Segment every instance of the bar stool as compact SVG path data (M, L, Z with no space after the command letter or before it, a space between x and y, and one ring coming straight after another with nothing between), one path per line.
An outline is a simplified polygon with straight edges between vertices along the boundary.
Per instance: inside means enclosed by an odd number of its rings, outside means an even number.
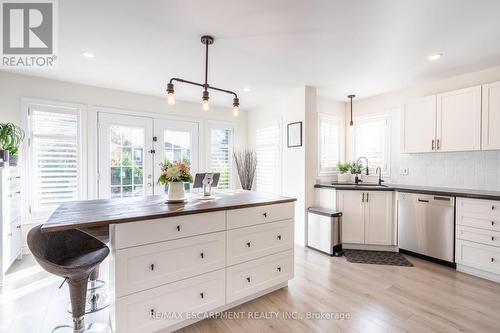
M104 243L82 231L76 230L69 230L57 232L41 233L41 224L31 230L28 234L27 240L28 246L40 266L50 273L65 278L68 282L72 308L73 326L59 326L54 328L52 332L63 333L61 332L83 333L106 332L111 333L111 329L108 325L95 323L85 326L84 317L88 279L92 271L106 258L109 253L109 249Z
M92 272L91 272L87 286L87 295L85 309L85 314L93 313L102 310L110 305L109 296L107 289L103 288L106 284L104 281L99 279L99 275L100 269L98 264ZM101 228L79 229L78 230L88 234L93 237L96 238L105 244L109 243L109 228L108 226ZM71 314L72 310L71 303L67 307L67 312Z

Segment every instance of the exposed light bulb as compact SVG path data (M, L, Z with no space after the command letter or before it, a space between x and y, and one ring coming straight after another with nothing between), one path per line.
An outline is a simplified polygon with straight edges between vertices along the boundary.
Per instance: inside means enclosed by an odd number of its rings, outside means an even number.
M202 108L204 111L208 111L210 110L209 101L207 100L203 100L202 104Z
M167 96L167 100L169 105L175 105L175 97L174 93L168 93Z
M236 117L239 115L239 107L233 107L233 116Z
M429 56L428 55L428 60L434 61L440 59L443 55L443 53L435 53L437 54L433 54Z

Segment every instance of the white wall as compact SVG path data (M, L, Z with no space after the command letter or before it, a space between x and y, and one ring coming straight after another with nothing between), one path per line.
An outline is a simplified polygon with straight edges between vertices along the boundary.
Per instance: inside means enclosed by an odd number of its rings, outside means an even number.
M292 90L280 97L273 103L248 111L248 132L249 134L248 143L250 147L255 147L255 137L256 129L264 124L275 123L279 123L281 128L281 168L282 166L281 181L282 195L298 198L295 207L295 239L297 243L304 244L305 188L305 147L304 143L306 138L303 131L303 143L302 147L287 148L287 123L302 121L304 131L306 118L305 114L306 96L306 87L301 87Z
M449 78L443 80L425 83L402 90L364 99L354 101L354 117L374 113L388 113L391 117L391 173L389 181L393 183L397 183L478 189L500 190L500 151L415 154L400 154L400 115L401 105L408 101L416 98L492 82L500 81L500 66L489 69ZM352 157L351 141L348 134L347 155ZM400 175L400 169L409 167L409 175ZM345 104L346 112L349 108L349 104Z

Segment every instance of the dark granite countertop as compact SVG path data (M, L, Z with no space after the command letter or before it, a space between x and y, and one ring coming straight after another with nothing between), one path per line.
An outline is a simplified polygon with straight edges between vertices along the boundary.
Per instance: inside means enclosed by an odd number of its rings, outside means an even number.
M474 198L479 199L500 200L500 191L482 190L465 189L441 187L408 185L402 184L385 184L381 187L377 186L355 185L343 184L337 184L326 183L322 184L316 184L314 188L328 188L340 190L351 190L374 191L394 191L429 194L442 195L458 197Z
M144 220L202 213L251 207L281 203L294 202L295 198L286 197L241 190L243 191L214 192L215 200L201 200L194 196L185 203L166 204L166 195L116 199L77 201L69 202L61 204L42 227L42 232L49 232L73 229L80 229L108 227L110 224L123 223Z

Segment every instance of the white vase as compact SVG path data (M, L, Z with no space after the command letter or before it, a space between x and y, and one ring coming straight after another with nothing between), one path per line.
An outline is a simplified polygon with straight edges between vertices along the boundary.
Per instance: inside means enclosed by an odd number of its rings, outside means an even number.
M169 184L168 191L168 199L171 200L182 200L185 198L185 194L184 183L182 182L172 182Z
M339 173L337 176L337 181L340 183L346 183L350 181L350 175L345 173Z

